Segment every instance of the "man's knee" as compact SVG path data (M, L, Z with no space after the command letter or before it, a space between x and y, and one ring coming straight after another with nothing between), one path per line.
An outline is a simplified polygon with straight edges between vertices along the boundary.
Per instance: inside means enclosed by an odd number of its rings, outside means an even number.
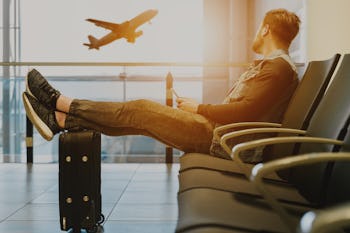
M152 101L145 99L139 99L137 100L131 101L131 103L135 104L133 105L145 106L150 104L151 102L152 104Z
M135 100L128 102L128 105L133 107L133 109L138 110L153 109L160 105L159 103L150 100L144 99L137 99L139 100Z

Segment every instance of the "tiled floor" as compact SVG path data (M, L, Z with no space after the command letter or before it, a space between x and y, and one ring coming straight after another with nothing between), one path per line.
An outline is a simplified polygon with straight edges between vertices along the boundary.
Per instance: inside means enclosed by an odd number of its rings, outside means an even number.
M178 164L169 165L163 164L102 164L102 207L106 220L103 226L105 233L149 233L161 233L174 232L177 219L177 197L178 183L177 176L179 168ZM0 233L55 233L61 232L59 224L58 191L58 164L35 164L31 166L24 164L0 164Z

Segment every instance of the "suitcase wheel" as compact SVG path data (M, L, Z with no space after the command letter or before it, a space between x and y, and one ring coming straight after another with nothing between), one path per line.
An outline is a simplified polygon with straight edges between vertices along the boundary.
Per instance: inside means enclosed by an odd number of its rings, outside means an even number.
M101 213L99 221L98 220L97 224L100 225L105 221L105 216Z

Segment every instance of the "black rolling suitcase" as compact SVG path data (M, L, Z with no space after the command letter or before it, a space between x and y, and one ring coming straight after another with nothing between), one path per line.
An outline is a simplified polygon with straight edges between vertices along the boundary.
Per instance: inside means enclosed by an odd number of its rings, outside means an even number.
M59 137L59 202L60 222L61 230L67 231L80 232L82 228L89 232L96 232L100 224L104 221L104 217L101 211L101 137L100 133L89 131L79 131L77 132L68 132L62 133Z

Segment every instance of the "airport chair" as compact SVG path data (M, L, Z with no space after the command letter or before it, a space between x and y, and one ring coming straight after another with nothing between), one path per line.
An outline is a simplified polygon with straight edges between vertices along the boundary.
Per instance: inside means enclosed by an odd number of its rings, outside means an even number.
M286 213L277 202L275 197L281 197L275 190L266 191L266 185L261 188L266 172L259 173L257 168L265 166L258 165L254 170L253 174L259 174L258 185L253 185L258 192L253 195L247 195L241 186L235 187L235 191L229 191L216 188L192 188L178 194L179 206L179 213L178 232L200 226L211 226L237 229L242 230L265 230L277 232L291 232L291 228L295 226L288 218ZM350 140L348 135L344 141L332 139L333 140L310 137L311 134L319 136L328 135L338 135L338 139L344 138L349 126L350 106L350 98L347 90L350 85L350 74L349 69L350 55L345 56L339 69L314 115L308 129L308 137L280 137L264 139L243 143L233 148L233 156L237 156L237 152L243 150L261 146L292 142L294 143L303 142L299 152L304 153L337 150L331 144L342 145L342 150L350 152ZM295 216L294 220L298 220L301 214L308 208L321 206L325 203L334 203L350 197L350 190L341 190L350 186L341 182L344 177L350 177L346 172L350 171L349 167L342 169L343 173L335 172L344 165L321 164L316 166L289 169L290 175L288 180L296 189L295 195L300 195L308 202L302 205L291 202L283 204L293 209L295 213L300 213ZM299 159L299 155L267 163L268 167L272 164L280 164L284 169L293 164L293 159ZM264 197L268 200L272 207L281 213L277 215L269 210L269 205L256 194L263 193ZM302 161L308 163L319 160L309 156L304 157ZM338 174L338 179L332 178L331 174ZM283 217L284 222L279 220L278 215ZM208 178L204 176L200 176L204 180ZM235 179L230 185L235 185ZM215 181L220 184L221 179ZM321 123L321 127L316 125ZM283 224L288 221L288 225ZM317 133L322 131L321 135ZM300 199L298 196L295 200Z
M295 232L300 233L346 233L343 229L345 227L350 227L350 220L349 215L350 209L350 205L348 202L347 204L334 207L319 211L310 211L303 215L299 223L299 229ZM191 230L187 230L186 232L195 233L244 233L248 231L236 229L226 229L219 226L208 226L204 227L195 228Z
M289 142L294 143L295 140L303 141L305 139L309 140L309 137L321 137L321 139L314 139L324 143L339 144L345 135L338 135L343 130L347 129L348 125L346 119L349 115L350 97L347 88L350 84L350 55L346 55L343 60L338 72L335 76L319 106L311 120L307 131L303 131L302 134L308 137L291 137ZM190 189L199 188L210 188L227 191L248 193L252 195L259 195L259 192L243 177L234 173L203 169L189 169L179 174L179 193L183 192ZM269 181L269 188L273 189L275 194L277 192L282 200L291 201L299 203L309 203L303 196L297 195L297 190L292 186L287 183ZM236 146L232 149L236 161L231 161L227 160L227 162L239 164L244 168L245 164L237 156L241 150L253 148L252 144L243 143ZM316 151L332 151L333 147L326 144L328 146L316 147L312 144L304 144L300 149L300 153L308 153ZM266 141L266 145L273 144L267 139L260 139L258 143ZM244 171L248 179L250 174L250 167ZM258 144L258 147L265 146L262 144ZM339 102L336 104L332 103ZM338 101L340 99L343 101Z
M186 190L178 194L179 216L178 228L180 233L189 229L206 226L223 228L242 229L247 230L245 224L254 230L264 230L276 232L288 232L288 229L294 228L297 221L303 213L311 208L318 208L326 204L330 204L350 200L350 186L347 182L350 175L350 163L344 164L323 163L305 167L305 165L323 161L331 161L337 159L336 154L324 152L318 159L318 154L303 156L292 156L257 165L253 168L251 176L254 183L247 181L239 183L233 178L231 184L236 191L205 187L197 187ZM241 144L248 148L265 143L283 143L291 140L302 142L320 142L320 144L314 145L310 148L302 148L306 150L317 151L323 150L323 142L331 143L328 139L324 141L320 138L304 137L280 137L258 140ZM291 186L280 186L278 191L268 180L262 178L268 173L276 172L282 169L288 169L292 167L289 178ZM350 119L350 105L348 105L347 119L343 119L345 127L340 130L339 137L346 137L341 143L336 143L342 145L342 151L347 151L345 159L343 155L338 158L350 161L350 131L349 127ZM290 208L297 214L292 215L292 220L278 202L282 199L283 206ZM254 194L247 192L246 187L256 191ZM279 212L272 212L269 204ZM220 184L220 178L215 181ZM205 176L200 176L205 180ZM264 201L262 197L269 201ZM292 168L303 165L302 167ZM239 180L243 180L240 176Z
M324 186L329 188L324 190L328 194L324 204L318 208L328 208L333 205L348 202L350 198L350 185L344 185L350 176L350 152L325 152L321 153L313 153L280 159L263 164L259 164L254 167L251 181L263 195L264 199L249 195L206 188L200 188L186 191L180 194L178 198L179 210L179 218L176 232L204 232L208 229L212 229L212 232L296 232L301 216L306 212L314 209L306 206L296 205L292 203L279 203L275 197L273 192L264 186L263 177L266 173L281 169L291 168L295 166L325 162L332 162L336 161L337 166L333 170L330 181ZM304 169L304 175L310 174L310 171ZM333 195L341 192L342 196ZM313 190L317 193L321 190ZM347 142L349 145L349 136Z
M345 227L349 229L350 225L350 203L346 203L346 204L319 211L310 211L304 214L299 224L299 228L298 233L344 233L344 229Z
M350 228L350 215L349 217L350 209L350 203L346 203L346 204L333 207L318 211L310 211L304 214L299 222L299 227L296 233L345 233L344 228ZM243 230L233 229L226 229L219 226L210 226L205 227L201 227L186 231L192 233L241 233L248 232Z
M219 141L221 136L229 131L236 131L242 128L269 127L279 127L299 129L306 129L310 120L318 105L327 87L341 55L337 54L330 59L322 61L314 61L310 62L297 89L294 94L284 115L284 118L281 124L265 122L251 122L237 123L226 125L219 127L214 130L214 135ZM242 173L236 164L226 160L205 154L197 153L188 153L180 158L180 173L189 169L196 168L206 168L212 170L217 170L236 173ZM223 147L230 155L231 148L228 147L225 142L229 137L223 139ZM292 150L294 145L289 145L288 150ZM280 149L278 148L273 149L279 154ZM284 146L283 151L287 150L286 146Z

